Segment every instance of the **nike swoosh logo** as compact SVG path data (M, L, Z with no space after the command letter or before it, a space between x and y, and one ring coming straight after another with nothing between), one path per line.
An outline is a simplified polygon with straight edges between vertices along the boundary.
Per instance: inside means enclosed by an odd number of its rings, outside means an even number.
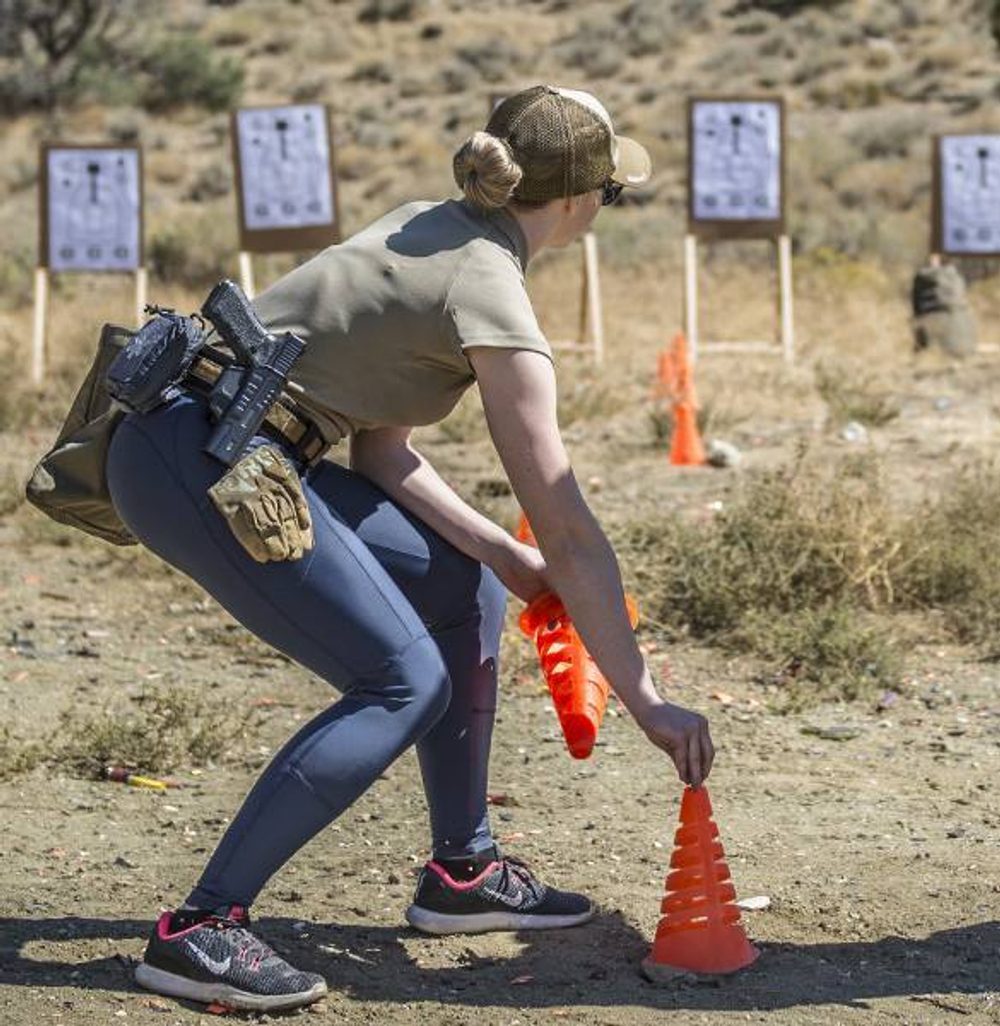
M187 946L188 952L203 966L211 972L220 975L224 974L229 968L231 963L231 956L227 957L224 961L218 961L212 958L206 953L192 944L188 943Z
M514 908L520 908L524 903L525 899L525 895L517 891L516 896L508 894L504 894L484 887L484 892L495 900L498 900Z

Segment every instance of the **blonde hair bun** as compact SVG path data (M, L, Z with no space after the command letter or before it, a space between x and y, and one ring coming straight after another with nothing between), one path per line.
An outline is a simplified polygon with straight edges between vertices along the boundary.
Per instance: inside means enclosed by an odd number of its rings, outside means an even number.
M478 131L462 145L453 158L453 171L456 183L462 189L466 199L475 206L486 210L502 208L509 202L523 175L522 169L514 159L508 146L499 138L484 131Z

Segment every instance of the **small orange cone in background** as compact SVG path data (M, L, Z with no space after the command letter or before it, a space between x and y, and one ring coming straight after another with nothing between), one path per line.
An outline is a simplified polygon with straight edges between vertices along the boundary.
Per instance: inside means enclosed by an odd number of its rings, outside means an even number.
M698 430L696 418L696 407L688 401L674 404L674 429L671 443L670 462L672 466L704 466L707 461L703 444Z
M654 386L654 396L670 401L674 420L674 427L671 444L670 463L676 466L700 466L706 464L706 453L698 430L696 414L698 407L693 378L693 370L688 359L686 338L683 333L678 333L674 338L670 349L659 354L657 376Z
M515 537L523 543L538 548L538 544L525 514L522 511Z
M734 902L736 897L706 788L703 784L698 790L684 789L680 816L661 910L664 914L658 925L651 953L642 963L642 971L651 981L660 982L686 974L729 974L751 965L760 953L749 941L740 922L740 913Z
M520 627L535 643L545 678L551 694L569 752L574 758L583 759L591 755L606 708L610 689L606 680L585 648L560 599L555 594L547 593L534 600L521 614ZM627 595L625 599L632 628L638 623L638 611L632 599Z
M674 356L674 350L677 344L678 335L673 342L673 348L660 352L658 356L657 374L653 389L653 397L661 399L673 399L679 391L678 370Z

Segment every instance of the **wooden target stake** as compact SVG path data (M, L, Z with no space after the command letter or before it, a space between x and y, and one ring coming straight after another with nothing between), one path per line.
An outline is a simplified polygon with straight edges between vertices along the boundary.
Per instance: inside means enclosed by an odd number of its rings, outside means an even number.
M239 265L240 283L242 288L248 299L252 300L256 295L252 258L251 253L242 249L239 253Z
M140 266L135 273L136 303L136 322L137 326L141 326L144 322L146 317L145 310L148 300L148 271L144 266Z
M604 339L603 316L600 287L598 248L595 233L587 232L581 240L582 270L579 333L576 339L550 343L554 350L591 354L596 365L602 364L604 356Z
M34 308L31 381L36 385L41 385L44 376L45 358L45 349L48 313L49 276L47 267L38 266L35 271L34 282Z

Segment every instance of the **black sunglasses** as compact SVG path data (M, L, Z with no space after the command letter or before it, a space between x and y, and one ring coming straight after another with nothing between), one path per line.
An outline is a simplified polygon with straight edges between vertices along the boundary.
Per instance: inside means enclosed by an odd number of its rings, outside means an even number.
M602 206L607 206L613 204L619 197L624 187L625 186L609 179L602 184Z

